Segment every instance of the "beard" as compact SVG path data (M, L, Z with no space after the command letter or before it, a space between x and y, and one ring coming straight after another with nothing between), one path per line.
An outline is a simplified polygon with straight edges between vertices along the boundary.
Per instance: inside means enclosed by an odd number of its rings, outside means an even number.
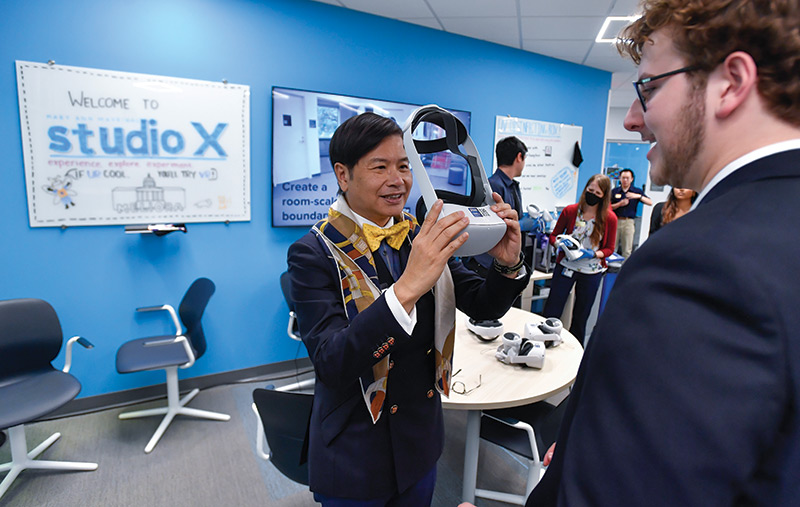
M693 168L698 162L698 156L705 137L705 126L704 122L705 110L705 87L694 87L687 102L681 107L678 120L675 124L671 137L675 140L671 146L659 141L658 148L661 153L661 160L653 163L650 171L652 182L657 185L670 185L674 187L688 188L687 179L694 172Z

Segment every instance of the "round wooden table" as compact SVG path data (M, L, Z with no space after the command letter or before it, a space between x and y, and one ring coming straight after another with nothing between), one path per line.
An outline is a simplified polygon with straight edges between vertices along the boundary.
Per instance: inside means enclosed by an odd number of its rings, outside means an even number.
M458 311L456 318L456 330L453 363L454 371L453 382L462 381L467 394L459 394L452 391L449 398L441 397L444 409L468 410L465 443L465 457L462 496L463 501L474 503L476 488L481 410L514 407L544 400L571 386L575 379L584 350L576 338L566 330L562 331L562 342L559 346L547 349L543 368L539 370L518 365L506 365L497 360L494 354L501 342L501 338L488 342L482 342L466 328L467 316ZM541 323L545 317L512 307L500 320L504 326L504 332L515 332L523 337L525 324L529 322Z

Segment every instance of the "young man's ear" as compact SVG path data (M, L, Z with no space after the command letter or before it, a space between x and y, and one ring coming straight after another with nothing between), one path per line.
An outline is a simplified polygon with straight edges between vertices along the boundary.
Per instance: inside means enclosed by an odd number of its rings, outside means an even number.
M742 51L737 51L730 54L720 66L709 78L709 86L714 79L715 85L710 89L717 94L717 102L715 113L718 118L725 118L731 115L737 108L741 106L755 89L757 85L757 66L751 55Z

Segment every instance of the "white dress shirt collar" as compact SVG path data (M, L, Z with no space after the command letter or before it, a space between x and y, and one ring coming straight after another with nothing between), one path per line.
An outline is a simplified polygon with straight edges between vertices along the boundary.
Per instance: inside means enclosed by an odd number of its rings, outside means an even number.
M755 161L777 153L796 149L800 149L800 139L793 139L787 141L771 144L755 150L731 162L718 172L699 194L692 207L691 210L695 209L703 199L717 184L737 170Z

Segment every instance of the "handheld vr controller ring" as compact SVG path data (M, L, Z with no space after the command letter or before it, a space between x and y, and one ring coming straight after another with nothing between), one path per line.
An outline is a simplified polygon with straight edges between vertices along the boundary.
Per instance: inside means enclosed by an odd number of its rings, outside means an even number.
M403 136L404 144L415 179L420 189L425 210L417 206L417 218L421 223L424 219L420 211L430 210L438 197L445 201L439 218L461 210L470 221L465 230L470 237L453 255L458 256L472 256L485 253L497 244L506 232L506 223L490 209L494 202L490 185L478 152L463 123L451 113L435 105L427 105L419 108L410 114L403 128ZM419 155L440 152L446 150L466 160L471 176L471 188L469 196L442 190L435 190ZM445 137L431 140L413 140L413 133L419 124L424 122L431 123L445 130Z

